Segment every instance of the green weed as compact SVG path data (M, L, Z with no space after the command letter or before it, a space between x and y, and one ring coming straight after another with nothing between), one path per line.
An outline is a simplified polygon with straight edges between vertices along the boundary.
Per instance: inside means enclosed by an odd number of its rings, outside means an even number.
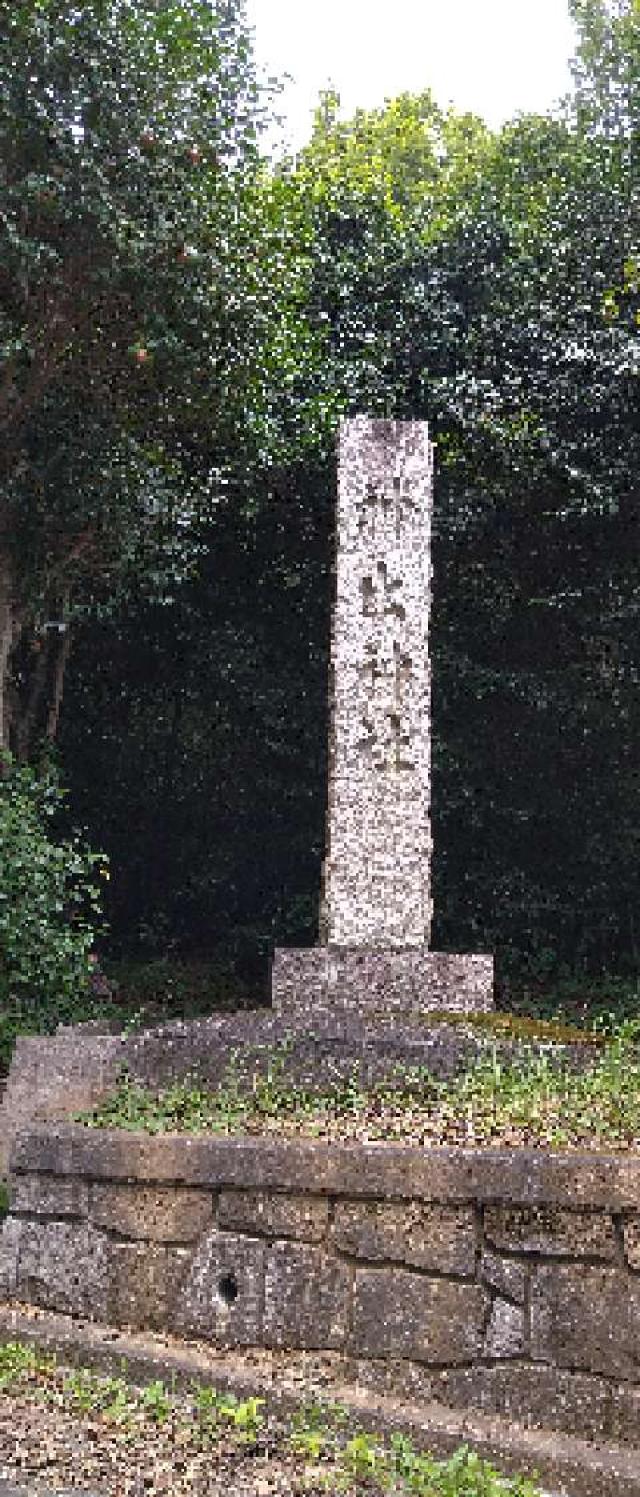
M269 1429L269 1447L274 1455L293 1456L312 1469L314 1490L325 1483L328 1491L353 1494L367 1492L373 1497L538 1497L534 1483L522 1477L506 1478L465 1446L444 1462L416 1448L407 1436L398 1432L387 1441L377 1434L361 1430L347 1410L338 1404L316 1402L302 1406L289 1420L274 1420ZM263 1399L255 1396L240 1400L231 1394L197 1384L184 1396L157 1380L140 1389L124 1377L103 1376L90 1370L59 1367L54 1358L21 1343L0 1345L0 1389L44 1399L53 1407L66 1409L71 1415L117 1426L119 1438L128 1438L133 1430L137 1442L147 1436L152 1444L162 1438L163 1427L171 1417L179 1421L182 1450L199 1451L223 1440L246 1447L253 1443L266 1422Z
M82 1120L92 1127L118 1127L155 1133L163 1131L231 1133L273 1131L423 1142L476 1144L505 1143L560 1148L584 1147L630 1149L640 1146L640 1020L627 1020L581 1063L552 1045L519 1045L516 1057L495 1045L486 1047L481 1056L450 1081L439 1080L423 1069L397 1069L393 1079L364 1090L355 1072L322 1092L296 1086L286 1080L283 1067L274 1060L265 1073L243 1089L235 1062L214 1092L188 1079L156 1093L124 1077L113 1095Z
M160 1381L154 1381L143 1389L141 1399L141 1406L144 1413L153 1423L164 1424L170 1416L172 1404L171 1398L164 1384Z
M233 1395L228 1394L222 1396L219 1400L219 1412L222 1419L230 1425L242 1442L253 1442L264 1422L264 1417L261 1411L265 1403L263 1398L253 1396L239 1402Z
M9 1342L0 1346L0 1390L8 1389L18 1384L26 1377L32 1376L38 1368L39 1362L38 1354L30 1347L21 1343Z

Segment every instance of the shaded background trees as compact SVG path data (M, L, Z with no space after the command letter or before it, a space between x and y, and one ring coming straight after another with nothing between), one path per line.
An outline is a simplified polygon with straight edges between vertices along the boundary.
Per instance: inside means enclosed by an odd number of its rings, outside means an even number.
M2 363L0 394L0 743L24 759L33 756L43 735L55 737L74 622L86 612L109 608L139 589L165 597L189 573L198 549L198 529L229 485L244 486L246 467L277 440L280 390L294 367L304 370L305 344L299 285L305 274L303 236L296 230L297 255L284 253L290 228L285 184L268 183L256 150L261 106L240 5L235 0L126 4L121 0L90 0L65 12L54 0L21 0L0 18L0 352Z
M574 0L580 38L575 97L557 117L523 117L495 134L473 117L441 112L427 92L341 122L336 99L323 99L310 143L297 161L270 167L257 160L243 102L231 134L242 170L220 205L220 172L202 174L193 235L211 233L193 267L168 355L162 335L134 411L148 436L159 430L189 492L215 501L193 507L182 533L190 564L168 576L171 536L108 610L94 583L83 593L86 619L69 665L58 742L75 812L113 862L108 908L113 953L233 957L253 980L264 977L272 943L315 940L325 808L326 699L336 424L343 411L426 418L437 445L433 638L434 700L436 942L447 948L494 948L511 971L637 969L639 763L637 538L639 445L637 287L638 10L635 1ZM173 265L152 293L163 310L175 304ZM246 100L252 74L242 42L238 99ZM155 487L145 471L134 490L146 505ZM97 451L88 440L84 473L94 469ZM130 386L114 409L129 412Z

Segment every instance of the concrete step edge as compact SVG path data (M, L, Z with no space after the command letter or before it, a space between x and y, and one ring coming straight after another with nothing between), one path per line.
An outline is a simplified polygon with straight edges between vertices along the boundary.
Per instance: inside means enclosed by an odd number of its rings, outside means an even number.
M443 1458L464 1443L508 1473L532 1475L559 1497L630 1497L640 1497L640 1448L616 1444L597 1444L555 1431L527 1427L502 1417L449 1408L435 1403L421 1404L371 1393L349 1382L328 1380L324 1397L344 1405L364 1428L386 1434L400 1429ZM144 1383L159 1378L182 1385L196 1381L213 1384L243 1397L259 1393L274 1410L288 1415L309 1395L320 1397L317 1385L308 1390L304 1380L304 1354L287 1353L287 1376L280 1371L264 1375L268 1359L262 1351L222 1351L202 1343L184 1342L159 1335L124 1331L18 1305L0 1304L0 1343L18 1339L58 1355L71 1364L89 1366L112 1375L124 1371L133 1382Z

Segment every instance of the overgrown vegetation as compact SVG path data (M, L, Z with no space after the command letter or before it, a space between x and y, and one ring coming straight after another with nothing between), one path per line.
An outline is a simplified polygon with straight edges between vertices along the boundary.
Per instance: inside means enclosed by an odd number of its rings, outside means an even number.
M294 351L284 387L294 396L267 463L255 462L239 433L236 456L251 475L251 513L234 497L202 531L197 574L175 593L171 609L133 598L117 618L93 627L78 645L61 739L81 811L114 859L109 911L117 941L128 954L207 954L212 951L315 941L326 791L327 650L336 417L356 411L428 419L437 446L434 540L434 945L443 950L496 950L511 975L530 977L638 971L640 875L636 829L640 820L637 589L634 544L640 424L637 337L638 154L635 150L640 69L637 5L574 0L580 51L579 89L564 113L518 118L495 133L470 115L444 111L425 89L344 121L332 95L323 100L301 160L263 173L277 191L285 269L298 265L299 319L319 332L316 343ZM286 235L286 202L299 213L300 239Z
M304 233L289 222L286 187L266 182L255 150L261 110L243 9L238 0L169 0L159 8L154 0L86 0L67 15L56 0L17 0L0 14L0 151L3 212L0 227L0 740L21 759L37 757L41 739L55 739L75 627L89 614L103 616L138 593L167 605L198 559L205 517L211 518L242 470L233 460L236 447L250 464L276 424L285 366L306 361L299 283L305 279ZM301 251L284 253L291 231Z
M373 1497L509 1497L536 1497L537 1487L525 1477L505 1477L465 1446L445 1461L418 1449L406 1435L398 1432L387 1439L362 1429L341 1405L328 1402L309 1403L288 1419L267 1415L264 1400L255 1396L241 1399L210 1386L198 1385L183 1393L157 1379L139 1389L124 1376L108 1377L84 1368L71 1369L26 1344L13 1342L0 1347L0 1390L16 1399L65 1414L77 1421L87 1441L87 1462L99 1454L109 1467L117 1466L124 1446L129 1458L144 1462L146 1491L166 1491L167 1476L173 1472L172 1491L185 1491L203 1458L214 1473L233 1455L235 1472L243 1461L243 1473L263 1476L278 1470L290 1493L324 1490L350 1497L365 1490ZM40 1454L21 1443L21 1475ZM76 1436L73 1471L79 1480L83 1473L83 1455ZM49 1437L48 1470L56 1462L55 1440ZM63 1445L59 1421L57 1440Z
M529 975L498 985L498 1000L500 1007L518 1014L533 1015L542 1019L559 1019L565 1023L581 1025L599 1023L610 1029L623 1021L639 1016L640 1008L640 981L637 975L623 976L605 972L597 977L581 973L569 973L565 971L557 975L542 974L536 979Z
M333 94L321 99L310 140L296 162L260 160L261 96L240 1L87 1L62 20L55 0L18 0L0 16L0 429L0 741L34 764L44 740L57 739L75 815L110 856L113 876L106 893L112 956L126 960L118 1012L169 1015L197 1010L187 980L136 995L132 961L229 964L253 999L265 998L271 947L315 941L326 800L327 655L337 419L357 411L428 420L437 448L434 530L434 946L444 950L494 950L514 996L503 1004L542 1014L638 1010L632 988L608 996L591 981L608 971L635 979L640 959L640 812L636 520L640 433L638 362L640 29L637 0L568 0L577 27L576 92L555 114L519 117L495 132L467 113L443 110L428 88L343 120ZM48 1027L45 1011L6 1023Z
M389 1140L432 1145L499 1145L627 1151L640 1150L640 1027L637 1021L625 1024L607 1040L594 1062L579 1065L556 1047L522 1045L510 1056L489 1045L479 1060L449 1081L439 1080L424 1070L399 1067L393 1080L364 1090L355 1073L326 1090L295 1085L286 1076L285 1057L275 1054L265 1074L257 1076L248 1087L231 1065L218 1089L212 1092L188 1079L161 1090L149 1090L124 1075L117 1090L94 1111L78 1118L90 1127L153 1132L273 1133L331 1139Z
M124 1014L129 1020L137 1016L144 1025L167 1022L175 1018L192 1018L255 1006L250 986L234 969L230 961L186 961L159 958L148 962L119 961L108 963L108 974L114 993L113 1015Z
M90 955L101 927L101 881L108 873L107 859L87 848L78 835L62 836L59 827L63 790L53 765L38 770L16 764L0 751L0 1067L16 1031L52 1027L90 1004Z

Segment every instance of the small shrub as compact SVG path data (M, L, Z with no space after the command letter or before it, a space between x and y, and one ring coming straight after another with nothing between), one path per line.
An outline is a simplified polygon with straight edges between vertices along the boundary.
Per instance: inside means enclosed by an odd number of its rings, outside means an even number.
M60 838L56 832L64 796L56 770L50 765L39 773L27 766L17 766L7 754L0 759L0 998L5 1016L0 1032L0 1060L12 1044L15 1032L41 1026L45 1015L51 1026L75 1014L76 1001L90 991L90 952L101 926L99 876L107 873L106 858L86 848L76 834Z
M142 1023L149 1025L169 1021L175 1018L195 1018L214 1013L254 1007L250 991L228 966L219 961L188 961L165 957L145 962L129 960L111 961L109 974L119 998L119 1007L139 1016Z

